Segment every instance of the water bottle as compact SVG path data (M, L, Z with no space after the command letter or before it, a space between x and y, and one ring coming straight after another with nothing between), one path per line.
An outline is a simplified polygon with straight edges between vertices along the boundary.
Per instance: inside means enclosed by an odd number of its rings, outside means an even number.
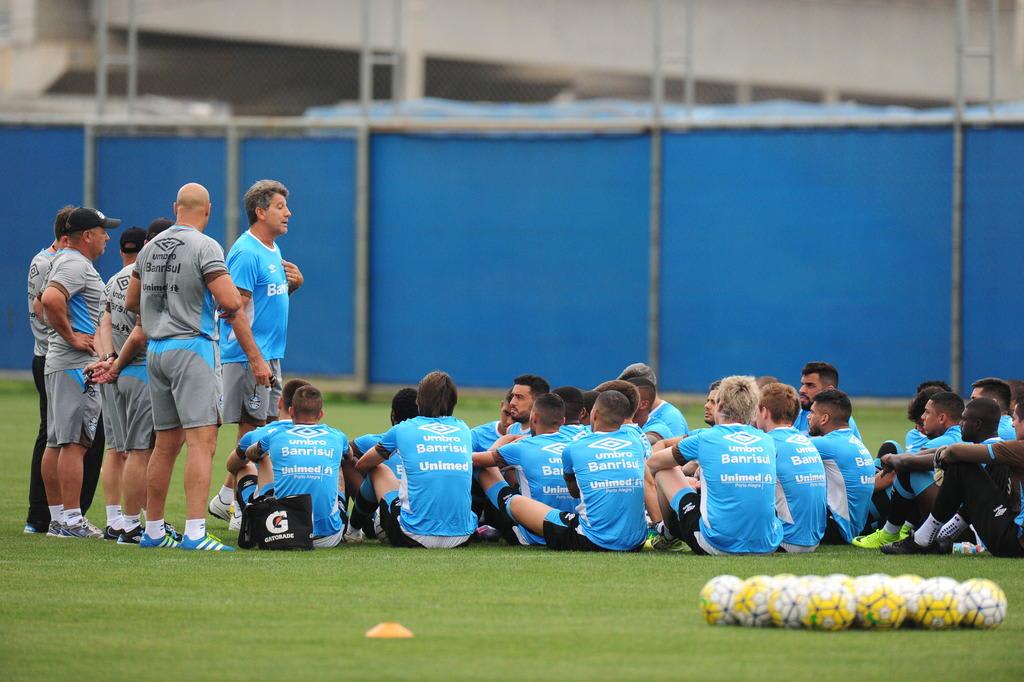
M967 542L958 542L953 545L952 550L953 554L969 555L973 555L981 553L985 551L985 549L983 545Z

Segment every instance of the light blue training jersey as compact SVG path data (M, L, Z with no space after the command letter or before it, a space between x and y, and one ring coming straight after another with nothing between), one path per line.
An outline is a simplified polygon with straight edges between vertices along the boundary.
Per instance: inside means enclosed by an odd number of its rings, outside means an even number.
M646 452L641 441L647 441L635 426L624 426L613 432L596 432L571 442L562 454L563 474L574 474L582 497L576 509L580 521L580 530L590 541L606 549L618 551L632 550L644 542L647 532L644 502L644 471Z
M499 420L495 420L475 427L471 430L472 444L473 452L486 452L490 450L498 439L503 436L498 431Z
M561 512L571 512L576 508L577 500L571 496L563 476L562 453L573 440L559 433L555 433L528 437L500 447L497 451L506 464L514 468L518 481L521 495L538 501ZM523 526L518 526L520 535L531 544L540 545L546 544L543 537L531 532Z
M674 436L672 429L663 421L659 418L653 416L649 416L646 422L640 427L643 434L652 433L656 434L659 439L668 439Z
M783 540L783 530L775 509L776 465L775 441L765 433L746 424L726 424L703 429L678 443L679 452L686 461L696 461L701 465L702 479L700 531L703 538L714 548L724 553L773 553Z
M775 429L768 433L774 439L776 448L776 511L783 527L784 543L806 547L818 545L825 533L827 507L825 470L818 451L807 437L793 427Z
M236 240L227 257L227 266L232 280L239 289L248 291L252 294L245 307L255 341L266 361L282 359L285 355L289 308L289 293L280 250L276 243L273 249L267 247L248 231ZM238 363L247 362L247 358L234 335L233 329L226 320L220 320L220 345L222 363Z
M808 418L810 411L801 409L801 410L793 426L795 428L806 435L809 433ZM848 424L848 427L859 440L861 436L855 420L851 414Z
M687 421L681 411L669 402L665 401L651 412L648 418L648 423L652 418L667 425L671 432L670 436L664 438L681 436L690 434Z
M354 439L353 443L360 456L365 454L379 443L384 434L371 434L373 433L360 436ZM395 476L400 480L404 469L400 457L393 455L385 460L384 464L390 468Z
M472 462L472 437L468 426L461 420L454 417L431 417L417 416L394 426L382 436L379 445L387 452L400 458L404 469L398 493L401 504L400 524L406 533L428 536L468 536L476 530L476 518L471 509Z
M913 452L921 449L928 440L928 437L915 427L908 430L908 431L905 437L905 450L908 452Z
M267 453L271 460L274 474L274 495L278 498L294 495L309 494L312 500L314 538L334 535L343 529L338 505L339 477L342 457L348 447L347 437L341 431L322 424L298 424L294 423L265 433L260 439L260 449Z
M833 431L827 435L810 439L820 454L826 473L828 507L840 529L846 542L850 542L865 526L874 486L875 469L873 457L851 429L845 428Z
M1001 415L998 427L998 435L1002 440L1007 441L1016 440L1016 434L1012 422L1012 418L1008 415Z
M590 434L591 432L589 426L578 424L566 424L559 427L559 432L571 440L576 440Z
M266 434L287 426L291 426L293 422L289 419L284 419L271 422L250 431L243 435L238 442L238 449L244 452L253 444L259 441Z

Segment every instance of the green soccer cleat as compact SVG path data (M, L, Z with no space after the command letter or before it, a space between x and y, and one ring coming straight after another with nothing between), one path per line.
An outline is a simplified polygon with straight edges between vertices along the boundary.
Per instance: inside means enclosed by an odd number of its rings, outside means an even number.
M864 549L878 549L884 546L900 540L900 534L894 534L884 531L884 529L879 529L868 535L855 537L851 544L856 547Z
M686 546L682 540L674 539L670 540L659 534L648 537L644 545L644 550L667 552L682 552Z

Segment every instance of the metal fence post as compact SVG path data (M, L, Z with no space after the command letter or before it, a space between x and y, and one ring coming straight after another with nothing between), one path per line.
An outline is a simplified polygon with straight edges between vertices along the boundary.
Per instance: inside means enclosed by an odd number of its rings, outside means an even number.
M228 249L237 238L239 233L238 226L239 217L238 204L238 198L240 185L239 140L239 128L233 124L229 124L225 130L226 152L225 187L226 191L225 204L225 245Z
M967 24L967 0L957 0L956 55L954 114L952 124L953 138L951 248L950 341L950 383L955 391L959 391L962 377L962 309L963 293L962 289L963 207L963 128L964 106L964 70L966 54Z
M370 190L370 147L371 133L368 121L364 120L357 130L356 171L354 277L354 318L353 322L354 344L354 372L357 393L364 398L368 397L369 389L369 274L369 212Z
M95 182L96 169L95 154L95 125L86 122L83 126L83 177L82 206L95 206L96 193Z

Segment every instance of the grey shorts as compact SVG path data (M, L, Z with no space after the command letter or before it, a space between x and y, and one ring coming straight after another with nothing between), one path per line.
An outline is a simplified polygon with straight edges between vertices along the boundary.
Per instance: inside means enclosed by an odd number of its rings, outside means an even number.
M82 368L55 371L46 375L44 380L47 398L47 447L53 448L71 444L79 444L87 448L91 445L99 422L101 410L101 401L99 392L95 386L85 387L85 379Z
M147 363L153 420L155 431L216 425L221 423L222 388L219 361L219 350L216 342L204 337L195 337L187 339L151 339L148 346Z
M117 393L123 416L125 433L124 451L150 450L153 446L154 426L147 365L131 365L123 370L117 379Z
M259 426L266 422L269 417L278 417L278 404L282 388L281 360L270 360L268 364L275 381L272 387L257 387L248 363L226 363L222 365L224 388L224 402L223 415L224 423L236 423L243 422Z
M125 452L125 431L123 405L118 394L116 384L104 384L99 386L102 408L102 417L107 448L120 452Z

